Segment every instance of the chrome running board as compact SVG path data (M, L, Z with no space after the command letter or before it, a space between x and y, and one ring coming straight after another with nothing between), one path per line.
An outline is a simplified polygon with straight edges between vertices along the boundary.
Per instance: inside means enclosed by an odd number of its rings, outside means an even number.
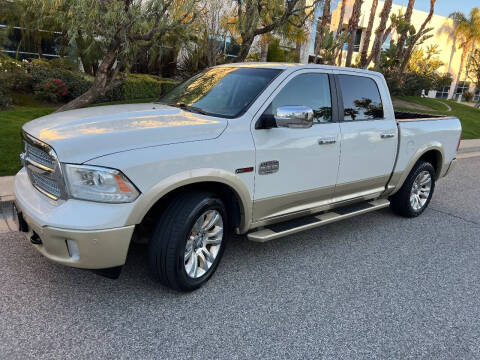
M307 216L267 226L258 230L256 230L247 234L247 238L252 241L259 242L265 242L296 233L328 224L348 218L381 209L389 206L390 202L386 199L372 200L374 201L363 202L343 207L337 208L331 211L321 213Z

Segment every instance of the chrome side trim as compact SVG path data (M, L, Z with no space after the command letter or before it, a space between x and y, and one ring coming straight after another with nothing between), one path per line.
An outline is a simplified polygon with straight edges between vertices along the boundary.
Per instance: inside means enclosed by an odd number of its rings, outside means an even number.
M355 216L381 209L389 206L390 202L386 199L378 199L367 203L369 207L344 213L337 213L334 211L324 213L314 216L315 220L305 224L280 231L275 231L268 228L258 230L247 234L248 239L255 242L265 242L289 235L335 222Z

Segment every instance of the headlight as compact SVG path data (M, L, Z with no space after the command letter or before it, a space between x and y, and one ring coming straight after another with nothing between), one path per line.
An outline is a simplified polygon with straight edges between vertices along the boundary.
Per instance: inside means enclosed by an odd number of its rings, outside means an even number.
M132 202L138 197L139 192L136 188L121 172L117 170L93 166L88 166L64 164L66 183L69 193L72 198L101 202L118 203Z

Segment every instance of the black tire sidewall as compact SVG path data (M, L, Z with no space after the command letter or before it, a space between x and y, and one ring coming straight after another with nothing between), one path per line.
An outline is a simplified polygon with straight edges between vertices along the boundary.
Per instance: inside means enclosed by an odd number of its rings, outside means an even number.
M175 266L178 279L181 286L187 288L188 290L198 288L212 276L216 269L220 261L226 246L228 224L228 220L225 208L221 200L215 197L208 197L201 201L190 213L185 222L184 230L177 242L175 250ZM217 210L222 217L224 231L221 245L214 262L205 274L198 278L192 278L187 275L184 263L184 256L187 240L193 226L198 217L207 210Z
M427 162L423 162L418 164L418 165L408 178L406 184L404 198L405 196L404 202L405 201L410 213L414 216L417 216L423 213L423 212L428 206L432 198L434 192L435 186L435 170L431 164ZM415 180L419 174L424 171L429 171L431 178L431 187L429 195L426 202L419 210L415 210L412 206L410 201L410 197L413 185Z

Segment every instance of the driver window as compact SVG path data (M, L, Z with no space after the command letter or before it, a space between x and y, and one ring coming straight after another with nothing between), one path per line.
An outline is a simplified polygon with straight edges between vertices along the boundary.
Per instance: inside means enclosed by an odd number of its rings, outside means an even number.
M281 106L307 106L313 109L314 115L314 123L327 123L332 122L332 110L330 90L328 75L319 73L306 73L297 76L289 81L276 96L272 102L265 111L264 114L269 115L274 115L277 108Z

